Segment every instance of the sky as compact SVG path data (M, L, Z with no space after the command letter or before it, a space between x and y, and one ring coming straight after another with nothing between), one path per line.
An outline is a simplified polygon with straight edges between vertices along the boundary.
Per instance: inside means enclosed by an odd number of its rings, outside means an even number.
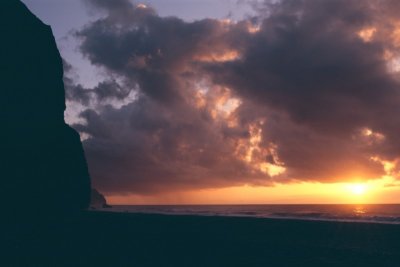
M138 2L127 0L23 0L26 5L44 22L51 25L64 60L65 82L67 101L66 120L81 134L94 188L105 194L110 204L222 204L305 203L399 203L400 197L399 164L400 157L399 120L400 101L400 3L391 0L375 1L338 0L332 1L304 0L257 1L245 0L174 1L160 0Z

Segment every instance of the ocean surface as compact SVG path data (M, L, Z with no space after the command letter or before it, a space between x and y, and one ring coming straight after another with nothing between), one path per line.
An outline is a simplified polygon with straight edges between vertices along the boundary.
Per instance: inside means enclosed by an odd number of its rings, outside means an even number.
M351 204L339 204L335 205L187 205L135 206L114 206L105 210L113 212L141 213L152 214L181 215L218 216L250 217L265 218L278 218L291 219L314 220L342 221L355 222L367 222L393 224L400 224L400 204L369 204L365 205Z

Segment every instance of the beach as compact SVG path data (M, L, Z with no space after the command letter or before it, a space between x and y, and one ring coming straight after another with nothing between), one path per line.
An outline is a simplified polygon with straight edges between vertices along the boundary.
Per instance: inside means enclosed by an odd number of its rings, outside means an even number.
M21 221L4 229L2 266L308 266L400 266L400 225L346 222L334 222L216 216L164 215L101 212L91 211L64 219L54 218L29 223Z

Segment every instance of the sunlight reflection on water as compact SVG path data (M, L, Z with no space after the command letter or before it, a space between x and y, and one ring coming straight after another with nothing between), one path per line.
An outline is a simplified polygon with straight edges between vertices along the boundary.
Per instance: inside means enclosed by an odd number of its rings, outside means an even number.
M396 204L367 204L363 205L359 204L329 205L200 205L162 206L115 206L109 211L120 212L145 213L177 215L192 215L215 216L234 216L247 217L270 218L283 218L309 220L322 220L370 222L383 223L400 224L400 205Z
M354 211L355 215L362 215L366 213L365 208L361 206L358 206L354 208Z

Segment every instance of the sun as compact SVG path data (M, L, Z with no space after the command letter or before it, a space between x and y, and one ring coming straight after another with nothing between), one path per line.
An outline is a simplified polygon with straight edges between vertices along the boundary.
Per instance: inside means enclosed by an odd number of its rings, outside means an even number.
M351 184L347 186L347 188L349 191L351 193L355 195L363 195L365 194L367 190L367 186L364 184L356 183L358 184Z

